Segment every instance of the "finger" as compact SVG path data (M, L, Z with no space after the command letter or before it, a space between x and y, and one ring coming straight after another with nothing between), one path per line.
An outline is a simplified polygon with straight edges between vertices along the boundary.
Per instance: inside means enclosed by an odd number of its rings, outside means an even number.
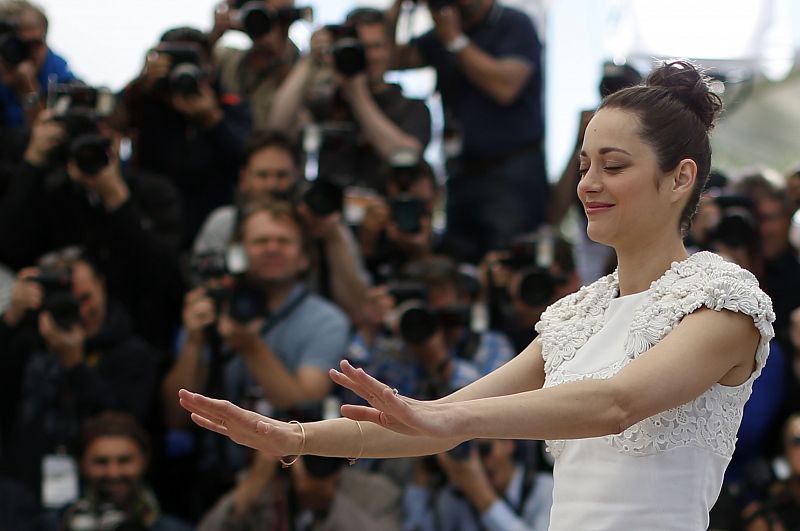
M230 426L232 421L240 411L244 411L227 401L209 398L197 393L193 393L182 388L179 392L180 405L192 413L197 413L207 418L220 419L225 419L228 426Z
M341 415L352 420L372 422L376 424L380 424L381 412L377 409L372 407L359 405L345 404L340 407Z
M373 377L360 368L357 369L350 364L346 359L341 364L344 374L369 393L375 399L379 399L385 390L389 390L391 395L391 388Z
M338 384L349 389L364 399L369 401L375 398L376 393L343 372L332 370L331 375L332 379ZM352 369L352 367L347 360L342 360L339 367L343 370Z
M191 420L196 424L201 427L220 434L224 435L228 435L228 429L223 425L212 421L196 413L191 413Z

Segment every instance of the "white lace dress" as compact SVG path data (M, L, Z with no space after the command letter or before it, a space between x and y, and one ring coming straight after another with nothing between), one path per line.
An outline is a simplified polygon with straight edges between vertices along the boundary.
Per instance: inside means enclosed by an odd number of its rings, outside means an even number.
M548 441L548 449L556 459L554 499L550 525L550 531L637 530L707 530L708 514L721 489L723 475L733 453L743 408L752 391L752 384L766 363L774 318L770 299L759 289L755 276L711 253L700 252L673 266L645 292L619 297L616 272L555 303L543 314L537 329L542 336L546 378L545 387L588 378L609 378L660 340L688 314L702 306L718 311L724 309L750 314L762 337L756 355L756 369L746 382L733 388L716 384L693 401L644 420L618 435L570 441Z

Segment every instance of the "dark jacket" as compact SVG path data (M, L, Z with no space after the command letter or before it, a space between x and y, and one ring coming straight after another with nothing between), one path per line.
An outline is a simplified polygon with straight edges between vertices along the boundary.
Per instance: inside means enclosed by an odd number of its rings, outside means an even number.
M180 201L176 190L166 179L141 172L125 170L124 177L130 190L130 199L112 212L108 212L96 197L79 184L71 180L63 170L49 172L22 162L13 176L9 191L0 202L0 262L15 269L32 265L44 253L70 245L83 245L106 279L109 293L129 309L136 323L136 329L157 346L168 346L179 317L182 293L178 251L182 223Z
M177 187L184 204L184 246L188 248L206 216L216 207L231 203L241 161L243 141L250 128L249 108L238 95L224 92L218 85L214 87L224 116L221 122L207 130L194 124L184 115L173 108L168 95L146 92L138 81L133 81L124 90L121 98L127 123L134 133L135 145L135 164L140 168L169 178Z
M110 301L106 319L99 333L85 342L83 362L69 369L64 369L46 349L35 328L36 321L31 315L12 330L0 319L0 397L2 404L0 411L0 463L7 474L27 487L38 497L40 490L42 457L59 449L74 450L77 444L81 423L87 418L109 409L128 412L142 420L149 411L157 383L157 359L151 347L140 337L134 334L131 319L123 307Z

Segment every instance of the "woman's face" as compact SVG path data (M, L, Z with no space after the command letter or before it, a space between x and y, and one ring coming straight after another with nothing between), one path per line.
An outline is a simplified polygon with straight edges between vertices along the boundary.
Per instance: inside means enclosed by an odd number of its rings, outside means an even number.
M670 231L674 234L678 233L679 205L674 204L672 180L659 170L656 154L652 147L641 139L638 133L639 119L634 113L612 108L599 110L588 124L580 157L580 180L577 191L586 212L588 221L587 234L594 241L618 248L654 239Z

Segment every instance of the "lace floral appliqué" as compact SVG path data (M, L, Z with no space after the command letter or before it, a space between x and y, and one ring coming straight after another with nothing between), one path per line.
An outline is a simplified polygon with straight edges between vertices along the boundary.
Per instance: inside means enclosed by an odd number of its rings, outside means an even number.
M715 384L695 400L645 419L617 435L605 436L606 441L618 451L635 456L648 455L680 446L693 446L705 449L727 458L732 456L745 402L751 394L753 381L758 377L767 360L774 316L770 299L759 289L757 281L751 273L711 253L700 252L681 262L675 262L661 278L652 283L648 298L635 313L625 343L625 357L604 369L588 374L576 374L563 370L560 365L571 359L589 338L603 327L605 311L618 289L618 277L616 272L554 304L543 314L537 329L542 338L546 377L545 388L571 381L611 378L631 361L660 341L688 314L703 306L718 311L725 309L743 313L752 317L762 337L756 355L756 367L749 379L740 386L730 387ZM548 449L556 458L564 447L565 441L548 441Z

